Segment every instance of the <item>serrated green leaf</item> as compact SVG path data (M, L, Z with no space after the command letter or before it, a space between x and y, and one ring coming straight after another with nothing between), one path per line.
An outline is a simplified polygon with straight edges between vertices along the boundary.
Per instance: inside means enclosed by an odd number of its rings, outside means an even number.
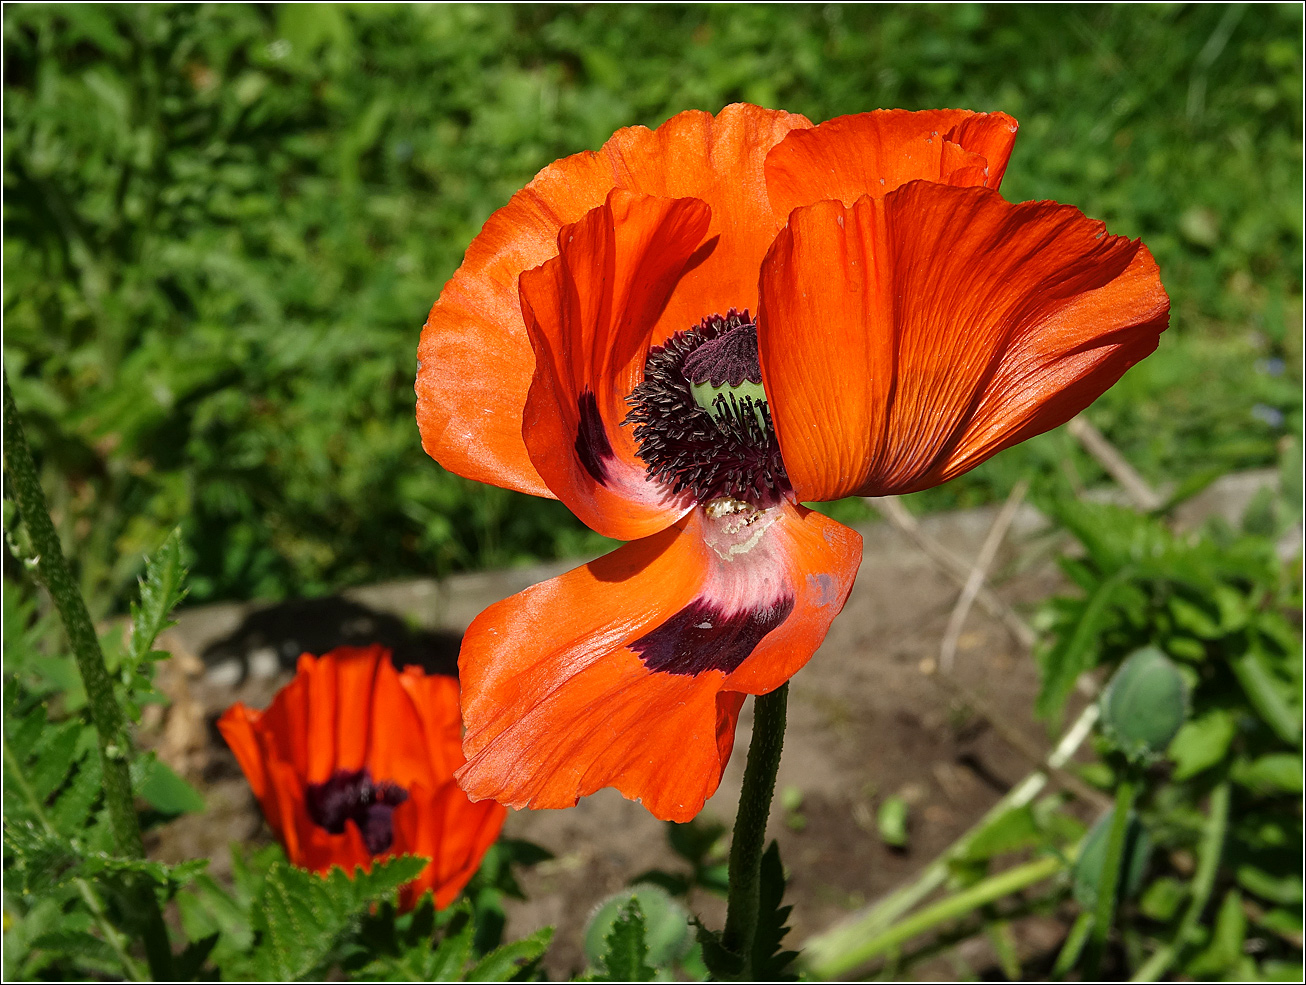
M604 950L593 980L610 982L651 981L656 971L647 964L647 952L644 918L637 899L632 898L620 908L617 918L604 940Z
M351 877L335 867L327 877L317 876L283 862L273 864L264 879L252 909L254 929L262 935L253 957L254 967L261 978L294 980L308 975L331 954L345 930L372 904L391 896L400 886L414 878L426 865L425 859L407 856L377 862L367 873L358 868Z
M174 957L172 972L177 981L198 981L207 960L222 936L216 932L206 937L189 942L182 952Z
M27 769L27 778L37 799L44 802L66 782L82 748L81 734L86 727L80 720L71 720L50 727L32 751Z
M5 857L12 862L5 875L14 879L22 893L39 893L61 885L78 873L81 859L67 839L52 833L32 818L10 816L4 818L3 837Z
M584 949L591 966L598 967L604 952L606 938L625 903L632 899L636 900L644 919L647 960L652 966L660 968L669 966L683 957L692 944L693 937L689 928L690 914L660 885L648 882L640 882L611 895L599 904L589 919L584 935Z
M797 956L797 952L782 950L782 941L788 932L787 919L792 907L782 905L786 884L778 843L773 840L764 853L760 865L759 902L758 923L754 939L752 969L756 981L782 981L797 980L797 976L790 971L789 967Z
M92 812L102 793L102 771L99 754L82 757L72 781L58 796L47 812L52 823L59 831L76 831L85 827L90 820Z
M85 931L61 929L42 934L31 942L31 948L46 950L73 963L73 967L107 972L119 976L123 975L123 967L112 947L104 941Z
M128 655L133 666L139 666L151 656L154 643L160 633L173 623L169 618L172 611L186 595L184 584L186 572L181 560L180 528L175 528L158 549L146 562L146 572L140 583L140 603L131 605L132 629Z
M171 864L144 859L123 858L105 853L92 851L85 854L81 862L80 874L90 877L106 875L136 874L145 876L160 886L185 885L205 870L209 859L192 859L176 864Z
M471 955L474 931L470 908L464 903L456 914L438 945L431 951L426 970L430 981L459 981L463 979L463 972Z
M547 950L554 931L552 927L545 927L522 939L503 945L486 955L468 971L466 981L510 981L527 980Z
M693 931L703 953L703 962L716 981L736 981L743 969L743 956L721 943L721 934L707 928L696 916L693 920Z

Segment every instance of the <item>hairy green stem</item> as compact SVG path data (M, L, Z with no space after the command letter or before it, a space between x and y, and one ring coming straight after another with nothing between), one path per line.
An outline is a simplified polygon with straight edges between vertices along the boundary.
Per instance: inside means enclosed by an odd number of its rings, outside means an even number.
M1121 880L1130 814L1137 791L1137 781L1131 772L1119 781L1116 792L1116 800L1099 882L1091 935L1085 968L1086 979L1096 979L1106 948L1107 940L1114 922L1115 908Z
M102 902L90 883L82 877L74 877L73 882L100 929L106 942L116 954L122 966L124 974L129 980L142 981L145 977L136 961L128 954L123 938L108 919ZM58 837L58 833L48 819L43 806L29 782L5 738L0 734L0 740L3 744L3 758L11 780L18 789L32 814L51 837Z
M1130 980L1136 982L1159 981L1183 950L1210 898L1215 882L1228 823L1231 794L1230 782L1226 779L1211 792L1207 822L1204 828L1197 867L1192 884L1192 898L1171 941L1157 950Z
M728 870L729 882L727 916L723 938L726 948L743 956L744 964L740 980L750 980L752 972L752 952L759 915L760 869L766 830L783 744L786 716L788 683L773 692L755 697L753 730L732 839Z
M122 712L116 700L95 630L83 599L63 555L60 542L47 511L45 500L6 375L4 382L4 462L11 489L35 553L29 562L31 571L49 592L59 613L73 652L86 691L91 717L98 734L103 771L105 797L117 854L129 857L144 857L143 844L136 812L133 805L128 766L128 749Z
M3 380L3 455L6 482L14 497L35 556L27 559L29 568L48 591L60 615L82 679L93 724L97 733L105 800L116 853L127 858L144 858L144 847L132 793L129 769L131 745L88 609L64 557L59 539L50 519L43 492L6 374ZM171 954L167 933L153 888L143 877L129 880L146 927L145 948L154 977L170 977Z

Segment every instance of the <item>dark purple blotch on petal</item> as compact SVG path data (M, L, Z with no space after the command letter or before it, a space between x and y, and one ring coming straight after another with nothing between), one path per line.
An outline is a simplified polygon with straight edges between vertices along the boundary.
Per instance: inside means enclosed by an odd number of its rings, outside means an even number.
M713 669L731 673L750 655L764 636L783 622L794 608L794 596L788 595L767 606L724 616L711 601L696 599L661 625L629 645L650 670L681 675L696 675Z
M579 421L575 450L582 465L597 482L605 485L608 473L606 462L615 457L593 391L587 388L581 391L578 399Z
M365 768L357 771L338 770L324 783L308 785L305 792L306 807L310 818L315 824L332 834L344 833L346 821L353 820L369 853L376 855L388 850L393 840L392 814L395 807L407 800L408 792L397 784L388 781L374 782L369 771Z

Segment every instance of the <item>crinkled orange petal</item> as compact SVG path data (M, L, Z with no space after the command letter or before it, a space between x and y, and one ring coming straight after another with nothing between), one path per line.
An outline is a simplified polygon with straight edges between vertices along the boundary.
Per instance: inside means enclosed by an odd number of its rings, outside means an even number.
M611 554L486 609L467 630L460 659L468 764L457 777L472 798L493 798L515 807L568 807L601 787L612 786L662 819L684 821L694 817L716 789L730 751L742 694L777 688L813 654L848 595L861 556L859 536L822 516L788 505L713 519L696 509L673 528L626 545Z
M619 539L635 539L667 527L691 506L688 496L674 496L668 484L649 481L630 427L621 426L630 408L625 399L641 380L654 325L708 226L709 208L697 199L663 200L614 189L606 203L559 232L560 255L520 277L522 311L535 354L535 372L523 418L523 436L535 466L553 493L599 534Z
M529 458L519 427L535 364L517 298L519 275L557 255L557 232L602 204L614 187L665 198L700 198L712 208L712 223L699 265L685 276L685 287L664 310L654 342L728 307L756 307L756 268L783 219L772 215L762 169L766 154L789 130L812 125L802 116L735 103L715 115L692 110L673 117L655 131L638 126L618 131L599 151L576 154L548 166L489 219L433 307L422 332L418 353L417 416L425 450L447 469L470 478L541 496L552 495Z
M769 153L766 162L766 179L774 211L786 219L791 210L825 200L836 200L850 206L865 194L879 199L909 181L920 179L952 185L979 185L998 188L1014 143L1017 121L1002 113L986 114L960 110L932 110L915 112L893 109L834 118L811 129L792 132Z
M1006 445L1063 423L1111 386L1128 367L1152 351L1168 321L1168 300L1149 254L1138 242L1114 236L1074 208L1045 202L1012 205L990 190L915 182L879 200L865 197L850 207L827 201L795 212L763 265L759 353L776 432L796 495L805 501L912 492L951 479Z

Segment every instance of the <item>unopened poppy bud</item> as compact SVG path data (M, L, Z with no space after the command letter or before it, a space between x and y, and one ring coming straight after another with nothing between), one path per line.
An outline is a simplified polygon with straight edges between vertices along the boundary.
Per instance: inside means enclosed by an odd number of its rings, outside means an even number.
M1072 889L1076 902L1089 911L1096 905L1105 861L1108 842L1115 812L1113 807L1100 817L1086 836L1074 867ZM1151 850L1151 839L1134 811L1130 810L1128 815L1120 871L1117 883L1117 903L1136 894L1140 886Z
M1182 725L1187 715L1189 687L1178 667L1155 647L1146 647L1132 653L1112 676L1101 698L1102 728L1107 737L1132 761L1148 761L1162 754Z

